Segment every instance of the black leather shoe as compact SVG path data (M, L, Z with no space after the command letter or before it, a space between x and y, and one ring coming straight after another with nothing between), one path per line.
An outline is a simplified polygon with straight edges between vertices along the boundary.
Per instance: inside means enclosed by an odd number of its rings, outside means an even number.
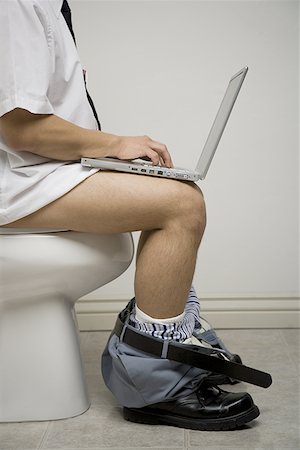
M167 425L196 430L214 431L235 429L249 422L259 416L259 409L253 402L252 397L247 393L233 393L225 391L204 381L197 391L185 397L171 401L158 403L141 408L130 408L124 407L123 411L123 415L126 420L139 423L155 425Z

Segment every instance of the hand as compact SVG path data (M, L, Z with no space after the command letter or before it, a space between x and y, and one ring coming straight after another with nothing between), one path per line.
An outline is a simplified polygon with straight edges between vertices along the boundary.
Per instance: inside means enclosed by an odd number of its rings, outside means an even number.
M166 146L159 142L153 140L147 136L128 137L126 136L114 136L114 139L112 139L109 151L109 156L124 160L131 160L139 158L150 160L155 165L160 165L168 167L173 167L173 162Z

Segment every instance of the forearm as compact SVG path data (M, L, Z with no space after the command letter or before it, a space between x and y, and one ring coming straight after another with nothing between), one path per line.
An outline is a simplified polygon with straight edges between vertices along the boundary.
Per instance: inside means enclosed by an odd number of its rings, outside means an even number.
M112 156L110 151L119 137L110 134L83 128L54 115L37 115L21 109L16 109L0 119L0 133L9 146L19 151L27 151L48 158L65 161L72 160L77 160L83 157L101 157Z
M83 128L54 115L47 115L33 114L26 110L18 108L0 117L0 135L9 147L21 152L26 151L45 157L52 159L66 161L78 160L82 157L100 158L107 157L115 157L121 159L128 159L145 158L151 160L154 165L162 164L172 168L173 164L170 155L165 145L159 142L153 140L147 136L121 136Z

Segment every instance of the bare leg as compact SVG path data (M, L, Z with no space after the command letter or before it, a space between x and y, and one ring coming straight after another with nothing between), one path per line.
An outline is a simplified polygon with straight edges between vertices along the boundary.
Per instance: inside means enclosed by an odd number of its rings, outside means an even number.
M36 212L9 225L19 227L63 227L71 230L107 234L141 230L148 232L141 237L138 253L135 281L135 293L138 305L144 312L153 317L162 318L179 315L183 310L194 273L197 253L205 226L205 207L201 192L194 184L134 175L106 172L101 172L92 176L60 198Z

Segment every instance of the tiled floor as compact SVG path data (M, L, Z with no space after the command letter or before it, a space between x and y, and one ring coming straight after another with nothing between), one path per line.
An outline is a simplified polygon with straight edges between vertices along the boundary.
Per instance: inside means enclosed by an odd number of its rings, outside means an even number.
M273 377L273 384L268 390L244 384L226 387L230 390L246 390L251 393L261 412L260 417L241 430L222 432L207 432L189 431L172 427L139 425L124 421L121 415L121 410L103 383L99 368L100 355L109 333L99 332L81 333L83 358L85 363L87 379L92 404L90 409L84 414L75 418L50 422L41 422L6 424L0 424L0 450L29 450L38 449L59 450L118 449L127 450L154 449L224 450L245 450L300 450L299 433L299 330L220 330L218 333L231 350L240 354L246 364L270 372Z

